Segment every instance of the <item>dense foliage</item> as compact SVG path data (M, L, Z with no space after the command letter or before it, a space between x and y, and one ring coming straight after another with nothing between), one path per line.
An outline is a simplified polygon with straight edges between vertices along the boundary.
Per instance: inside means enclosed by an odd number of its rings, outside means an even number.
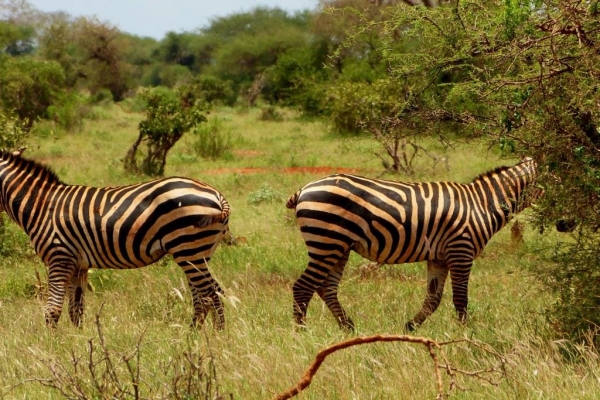
M492 139L506 152L533 156L542 167L540 181L546 190L545 201L536 209L539 223L549 225L560 219L576 220L578 224L576 243L559 247L555 253L556 268L540 268L537 272L557 297L550 316L559 332L581 341L600 325L600 292L596 283L600 278L599 258L600 240L597 234L600 224L600 115L599 111L600 43L600 5L599 1L511 0L502 2L461 1L451 6L433 9L411 8L396 14L383 25L384 39L381 55L389 65L390 75L403 83L404 97L412 99L411 113L426 115L435 122L443 122L446 117ZM398 40L413 43L412 47L403 51L397 45ZM389 115L401 119L404 115Z

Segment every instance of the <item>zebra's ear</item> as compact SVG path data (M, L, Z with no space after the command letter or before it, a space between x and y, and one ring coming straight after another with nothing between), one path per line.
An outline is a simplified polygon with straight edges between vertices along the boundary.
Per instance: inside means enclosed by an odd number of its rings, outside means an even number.
M533 158L528 156L522 155L521 158L520 163L524 163L529 162L533 160Z
M26 147L22 147L12 152L12 155L17 157L22 155L21 154L28 148Z

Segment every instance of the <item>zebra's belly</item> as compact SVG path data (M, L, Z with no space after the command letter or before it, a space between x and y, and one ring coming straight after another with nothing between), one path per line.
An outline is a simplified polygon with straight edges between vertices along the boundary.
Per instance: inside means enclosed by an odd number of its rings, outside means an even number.
M382 247L372 246L369 248L366 243L358 242L353 246L353 250L360 255L370 260L383 264L397 264L410 263L438 259L442 259L443 256L433 249L426 245L411 247L407 249L403 249L398 246L394 247Z
M158 261L168 253L162 249L159 241L156 241L147 253L144 248L137 256L132 256L123 252L118 252L115 254L111 252L93 253L81 251L77 262L81 268L116 269L132 269L144 267L152 264Z

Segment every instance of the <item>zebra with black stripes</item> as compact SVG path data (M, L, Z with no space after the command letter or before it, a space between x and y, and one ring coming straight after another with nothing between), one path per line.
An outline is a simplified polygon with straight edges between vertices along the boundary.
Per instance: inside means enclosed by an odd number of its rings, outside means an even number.
M147 266L170 254L185 273L192 293L194 310L194 324L202 324L209 311L213 314L215 326L220 329L224 327L224 312L221 298L222 290L209 272L207 264L228 225L230 206L220 192L204 183L188 178L172 177L126 186L101 188L65 184L46 166L21 157L19 153L0 152L0 208L27 233L36 252L48 267L49 295L44 313L47 325L55 327L61 315L65 294L68 299L70 320L79 327L84 310L84 295L89 268L131 269Z
M293 286L294 314L296 324L304 325L308 305L315 291L326 304L342 328L354 330L354 324L340 304L338 298L338 286L351 250L372 261L384 264L397 264L427 261L427 293L422 308L405 326L411 331L436 310L441 300L447 275L451 278L454 305L460 322L467 320L468 282L473 260L479 255L493 235L506 225L511 217L530 205L542 192L536 185L536 163L530 158L526 158L514 166L498 168L478 176L469 184L450 182L397 182L344 174L331 175L309 183L289 198L286 207L295 210L296 218L308 251L308 266Z

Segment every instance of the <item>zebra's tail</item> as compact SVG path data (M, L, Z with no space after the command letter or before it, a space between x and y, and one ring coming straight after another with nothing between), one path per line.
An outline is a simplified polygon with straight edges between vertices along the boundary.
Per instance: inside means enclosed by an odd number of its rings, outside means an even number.
M204 215L199 218L193 225L199 228L204 228L213 224L218 223L224 223L228 218L230 214L230 204L226 201L224 197L220 196L221 209L220 213Z
M223 196L220 197L221 205L221 214L217 216L217 221L214 222L223 222L227 220L230 214L230 206L229 204Z
M300 190L295 193L288 199L286 203L286 207L289 209L295 209L296 205L297 207L299 197L301 193L301 191Z

